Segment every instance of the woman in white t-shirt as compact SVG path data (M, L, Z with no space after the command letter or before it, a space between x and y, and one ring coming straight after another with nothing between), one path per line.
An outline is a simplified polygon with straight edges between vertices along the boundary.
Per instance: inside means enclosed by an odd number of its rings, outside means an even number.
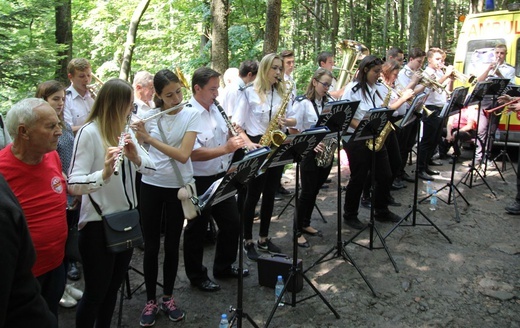
M159 308L156 298L156 287L159 263L158 259L161 236L161 220L165 220L164 232L163 295L160 309L167 314L171 321L181 321L184 317L184 312L177 307L172 296L174 284L178 269L180 239L184 222L184 217L181 202L177 197L179 189L189 182L193 181L193 170L190 156L198 133L202 132L198 111L188 105L145 122L138 122L134 127L139 141L149 145L149 155L156 165L157 173L153 176L142 176L140 192L140 207L145 245L144 260L144 271L147 296L147 302L141 316L140 322L141 326L148 326L153 324ZM147 112L147 117L175 106L182 102L182 85L178 77L171 70L163 69L154 75L154 86L156 93L155 104L160 107ZM182 181L178 177L177 171L181 173ZM178 170L172 166L177 166Z

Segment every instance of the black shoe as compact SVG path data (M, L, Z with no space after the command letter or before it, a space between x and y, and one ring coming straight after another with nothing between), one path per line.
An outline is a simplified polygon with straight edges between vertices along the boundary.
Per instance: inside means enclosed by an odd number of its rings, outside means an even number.
M363 197L362 198L360 203L362 207L367 208L371 208L371 200L368 196L367 198Z
M442 166L443 164L442 162L438 161L430 160L428 164L430 166Z
M72 261L74 262L70 262L70 266L67 275L70 280L76 281L80 279L81 275L80 271L77 266L76 262Z
M395 201L394 197L390 196L388 200L388 204L389 206L393 206L398 207L402 205L402 204L396 201Z
M510 205L505 208L506 212L513 215L520 215L520 204L516 199L514 203Z
M257 251L253 242L249 242L251 243L244 244L244 250L246 253L247 258L252 261L257 261L259 257L259 255Z
M357 217L354 218L348 218L350 219L344 218L344 220L343 220L345 224L354 229L360 230L364 228L365 228L366 225L361 222Z
M386 211L382 212L376 212L374 215L375 220L376 220L380 222L393 222L395 223L400 221L401 219L401 217L390 211Z
M329 187L329 185L325 184L324 184L319 188L322 189L328 189Z
M414 178L411 176L406 172L405 171L402 175L401 179L408 182L413 182L411 183L415 182Z
M289 195L293 193L282 186L280 186L278 192L279 194L284 195Z
M220 285L217 284L209 279L197 284L192 284L195 286L200 290L206 292L215 292L220 290L221 289Z
M423 171L429 175L439 175L440 173L440 172L436 170L432 170L428 168L427 168Z
M322 231L318 230L315 232L310 232L308 231L304 228L302 228L301 232L308 235L313 236L317 236L321 237L323 236Z
M417 172L418 177L421 179L429 181L433 181L434 179L434 178L423 171L418 171L420 172Z
M304 248L310 248L310 245L308 241L306 241L303 243L298 242L298 246Z
M391 186L391 190L397 190L401 189L406 188L406 186L402 181L400 178L395 178Z
M215 271L213 274L214 277L219 279L230 278L238 278L239 276L240 270L238 267L232 266L222 272L216 273ZM243 269L243 277L245 277L249 276L249 270L247 269Z

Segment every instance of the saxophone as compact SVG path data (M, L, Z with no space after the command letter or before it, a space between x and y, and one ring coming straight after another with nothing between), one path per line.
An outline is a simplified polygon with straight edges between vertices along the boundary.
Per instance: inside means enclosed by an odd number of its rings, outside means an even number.
M377 152L381 150L384 144L386 139L391 131L395 130L395 129L392 123L388 121L383 128L383 129L379 135L375 140L375 145L373 139L366 140L366 145L371 151L375 151ZM388 91L383 101L382 107L388 107L392 93L392 88L381 81L378 82L382 83L388 90Z
M338 146L338 142L337 138L331 138L323 141L324 145L324 149L321 153L316 154L315 159L317 167L327 167L331 165L334 158L335 152ZM336 101L327 91L325 95L333 101Z
M287 92L283 95L282 102L277 113L274 116L269 123L265 133L262 136L259 142L260 146L268 146L271 148L280 146L286 138L286 134L279 129L279 124L278 122L281 117L285 116L286 109L288 105L291 98L293 86L293 82L289 80L286 83ZM281 78L277 80L281 82Z

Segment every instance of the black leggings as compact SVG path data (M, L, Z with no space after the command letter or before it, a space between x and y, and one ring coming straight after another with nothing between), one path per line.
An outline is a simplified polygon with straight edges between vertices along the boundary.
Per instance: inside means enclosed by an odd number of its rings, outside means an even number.
M100 328L105 327L109 328L117 299L118 291L125 276L133 253L133 249L116 254L107 251L104 234L103 225L101 221L88 222L79 232L79 247L82 259L85 285L84 294L78 305L76 317L76 328L90 328L95 327Z
M143 266L145 278L145 283L148 301L156 299L156 286L158 274L158 267L159 263L158 258L160 248L161 230L161 219L165 219L164 238L163 289L164 295L172 295L175 281L178 269L180 238L183 230L184 218L181 202L177 199L178 188L166 188L153 186L142 182L140 193L140 204L141 220L145 245L144 259Z

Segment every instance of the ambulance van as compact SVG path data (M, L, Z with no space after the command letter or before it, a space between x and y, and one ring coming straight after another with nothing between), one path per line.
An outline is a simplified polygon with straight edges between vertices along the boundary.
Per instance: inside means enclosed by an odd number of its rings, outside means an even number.
M506 44L508 51L506 58L506 62L515 68L515 84L520 86L520 8L519 4L511 4L508 10L496 11L492 11L476 14L472 14L465 17L463 25L459 35L454 61L454 66L456 70L463 73L467 76L472 75L479 76L488 64L494 61L494 47L498 44ZM520 114L502 115L498 130L499 139L503 142L505 138L508 116L510 116L509 135L508 141L514 144L520 143ZM461 83L455 83L456 87Z

